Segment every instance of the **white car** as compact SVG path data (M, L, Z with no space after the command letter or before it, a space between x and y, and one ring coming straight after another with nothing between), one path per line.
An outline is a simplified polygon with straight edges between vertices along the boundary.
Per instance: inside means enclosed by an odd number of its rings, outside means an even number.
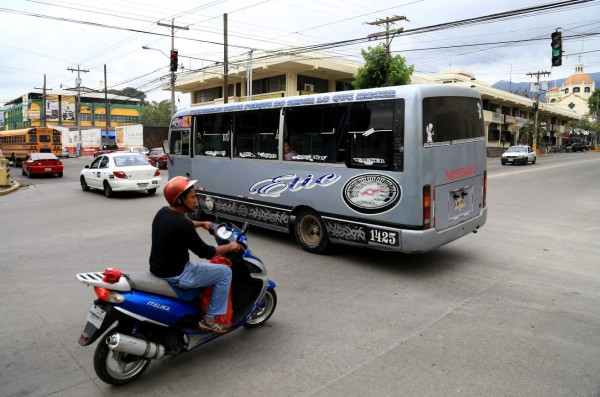
M536 154L530 146L523 145L519 145L510 147L507 151L502 154L501 159L501 164L506 165L507 163L512 164L526 164L530 161L532 165L536 163Z
M92 189L100 189L104 191L106 197L110 198L114 196L114 192L131 191L146 191L150 194L154 194L161 184L161 178L159 169L151 165L143 154L123 152L121 151L101 155L94 159L90 165L86 165L80 174L80 181L83 192Z
M146 155L148 155L149 151L150 150L145 147L128 147L123 150L125 152L136 153L140 153Z

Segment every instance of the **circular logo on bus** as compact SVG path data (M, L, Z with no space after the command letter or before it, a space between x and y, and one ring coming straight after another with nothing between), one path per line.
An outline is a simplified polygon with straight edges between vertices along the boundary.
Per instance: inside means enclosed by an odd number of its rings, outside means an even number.
M384 175L378 174L363 174L350 179L346 183L342 191L342 195L345 202L350 208L360 213L369 214L382 213L392 208L399 202L401 195L401 189L397 182L393 179Z

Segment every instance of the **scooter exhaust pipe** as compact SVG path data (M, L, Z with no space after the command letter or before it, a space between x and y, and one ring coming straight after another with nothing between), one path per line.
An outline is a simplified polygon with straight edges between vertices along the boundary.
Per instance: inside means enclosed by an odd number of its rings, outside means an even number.
M159 359L163 357L165 353L165 346L126 335L115 333L106 338L106 342L109 348L114 351L130 354L144 358L155 359Z

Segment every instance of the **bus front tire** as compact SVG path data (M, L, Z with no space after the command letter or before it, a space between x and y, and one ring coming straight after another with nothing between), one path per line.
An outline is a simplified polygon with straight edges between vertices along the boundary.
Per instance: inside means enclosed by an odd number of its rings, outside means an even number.
M317 254L323 253L329 245L329 241L324 223L321 218L316 212L309 210L303 210L298 213L295 223L294 228L296 239L301 246L305 251Z

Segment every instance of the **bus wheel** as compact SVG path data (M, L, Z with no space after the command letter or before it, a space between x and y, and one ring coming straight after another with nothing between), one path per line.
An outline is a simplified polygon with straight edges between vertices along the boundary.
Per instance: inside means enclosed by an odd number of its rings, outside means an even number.
M319 254L324 252L329 243L325 226L319 215L313 211L307 210L303 210L298 213L294 227L296 239L303 249L309 252Z

